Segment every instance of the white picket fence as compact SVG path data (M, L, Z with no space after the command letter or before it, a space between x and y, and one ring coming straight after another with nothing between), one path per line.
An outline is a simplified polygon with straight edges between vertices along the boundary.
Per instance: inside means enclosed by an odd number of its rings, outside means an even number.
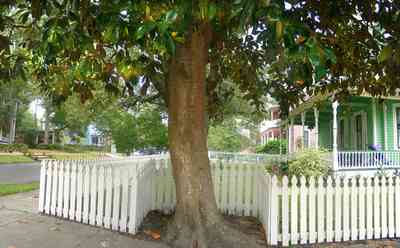
M39 211L41 213L114 230L135 234L147 213L152 210L160 210L166 212L170 212L174 210L176 199L174 182L171 171L169 156L146 156L124 159L89 161L61 161L51 160L43 161L41 171ZM243 164L229 164L223 161L212 160L211 165L217 203L219 208L223 213L235 215L247 215L258 216L261 211L256 203L256 172L260 171L263 165Z
M286 246L299 244L350 241L372 239L396 238L400 237L400 177L380 178L376 177L326 178L308 179L302 177L298 180L294 176L290 181L286 176L280 180L276 177L267 176L266 181L270 186L267 193L269 201L267 205L267 239L269 244Z
M396 177L380 178L376 177L322 178L279 178L265 174L264 163L236 162L213 159L211 163L212 175L217 204L221 212L225 214L241 216L254 216L263 223L268 244L286 246L298 244L305 244L400 237L400 178ZM174 181L172 175L169 157L165 155L91 161L61 161L49 160L43 162L41 172L39 212L45 214L122 232L136 233L148 212L152 210L160 210L166 212L173 212L176 200Z

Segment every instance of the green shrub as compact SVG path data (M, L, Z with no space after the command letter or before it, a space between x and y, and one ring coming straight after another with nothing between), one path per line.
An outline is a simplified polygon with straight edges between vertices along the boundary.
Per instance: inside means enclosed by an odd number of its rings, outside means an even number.
M324 150L311 149L307 149L299 152L295 154L294 158L288 162L288 170L287 174L291 176L291 175L302 176L300 175L307 176L324 176L329 173L329 169L330 163L327 159L327 152Z
M28 152L28 146L24 144L0 144L0 152L5 152L9 153L16 152L20 152L24 154L27 154Z
M258 147L256 152L259 153L276 154L280 154L281 151L283 153L281 154L286 154L287 145L287 141L283 139L276 139L278 140L273 140L266 143L264 146Z
M266 166L266 170L271 174L279 176L279 177L287 175L288 176L307 176L305 177L314 176L324 176L328 174L329 170L330 162L326 159L328 154L325 150L306 149L299 152L295 154L289 161L280 163L270 164Z

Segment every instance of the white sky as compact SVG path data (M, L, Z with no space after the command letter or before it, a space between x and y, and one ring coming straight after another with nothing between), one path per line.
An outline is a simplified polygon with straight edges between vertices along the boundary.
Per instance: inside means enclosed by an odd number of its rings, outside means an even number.
M37 119L40 120L43 118L45 111L41 104L40 100L37 99L30 103L29 108L30 112L33 114L35 114L35 111L37 115Z

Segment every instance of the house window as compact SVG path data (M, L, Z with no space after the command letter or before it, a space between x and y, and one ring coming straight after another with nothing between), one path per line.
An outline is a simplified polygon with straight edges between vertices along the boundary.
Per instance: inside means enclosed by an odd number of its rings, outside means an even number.
M400 108L396 108L396 122L397 138L397 147L400 148Z
M345 123L344 119L341 119L339 125L339 148L343 150L344 149L345 139Z
M363 148L363 138L362 115L356 115L355 120L355 125L356 131L355 129L356 135L356 148L360 150L364 149Z
M309 146L309 130L304 130L303 133L303 140L304 148L308 148Z

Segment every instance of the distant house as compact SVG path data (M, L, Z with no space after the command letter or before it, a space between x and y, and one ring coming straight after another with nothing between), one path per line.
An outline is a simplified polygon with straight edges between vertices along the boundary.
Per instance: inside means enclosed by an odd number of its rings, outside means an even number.
M316 131L310 127L306 125L293 125L287 130L281 126L280 109L278 105L274 105L269 108L270 115L268 119L263 121L260 126L260 135L261 145L265 145L267 143L272 140L283 139L287 139L287 132L291 133L290 138L288 150L292 152L298 151L303 148L307 148L314 147L315 143Z
M9 143L9 139L7 135L9 133L5 131L6 130L1 127L0 128L0 144L7 144Z
M86 132L85 139L85 145L95 146L99 146L100 147L105 146L106 142L106 140L103 134L93 125L89 125Z

